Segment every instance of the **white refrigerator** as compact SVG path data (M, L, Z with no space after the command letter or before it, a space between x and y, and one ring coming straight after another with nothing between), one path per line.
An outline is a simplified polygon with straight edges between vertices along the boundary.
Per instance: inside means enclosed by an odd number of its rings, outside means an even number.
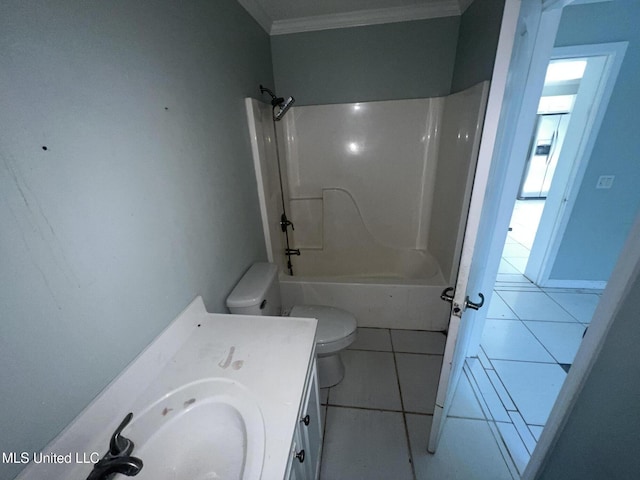
M539 114L531 144L530 154L524 170L518 199L546 199L559 157L569 122L570 113L555 113L553 114Z

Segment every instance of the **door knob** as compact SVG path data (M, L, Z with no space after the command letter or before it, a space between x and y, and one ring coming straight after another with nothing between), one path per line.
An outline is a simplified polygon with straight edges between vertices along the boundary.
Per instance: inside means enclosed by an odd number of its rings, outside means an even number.
M470 301L469 296L466 296L464 305L465 309L470 308L476 310L480 309L484 304L485 298L483 294L481 293L477 293L480 298L480 302L477 303L475 302Z
M453 294L454 290L454 287L448 287L444 290L443 290L440 296L441 299L447 302L452 303L454 298Z

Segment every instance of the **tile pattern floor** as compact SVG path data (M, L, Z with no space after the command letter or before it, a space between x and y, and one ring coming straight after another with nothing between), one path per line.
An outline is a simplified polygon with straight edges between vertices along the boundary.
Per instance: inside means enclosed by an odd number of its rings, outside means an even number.
M324 480L357 480L392 479L396 480L439 479L516 479L516 470L505 447L498 444L499 432L495 422L489 421L465 373L456 393L450 419L446 423L439 449L435 456L426 452L445 339L443 333L369 328L359 328L357 341L342 354L346 369L345 379L333 388L321 390L320 395L324 418L324 441L320 478Z
M442 333L368 328L359 328L357 341L343 354L346 370L345 379L337 386L320 391L324 423L324 439L320 478L324 480L372 480L376 479L413 480L439 479L454 480L494 480L519 478L530 458L599 300L601 291L538 288L523 275L543 204L539 201L517 202L512 221L513 231L509 233L488 313L478 357L467 359L441 438L437 454L428 454L427 446L445 337Z
M519 472L522 473L539 438L560 389L569 370L600 297L600 291L538 288L523 275L544 201L518 201L511 221L512 231L508 234L496 283L489 307L478 358L468 359L465 368L475 392L485 406L489 418L495 421L504 443Z

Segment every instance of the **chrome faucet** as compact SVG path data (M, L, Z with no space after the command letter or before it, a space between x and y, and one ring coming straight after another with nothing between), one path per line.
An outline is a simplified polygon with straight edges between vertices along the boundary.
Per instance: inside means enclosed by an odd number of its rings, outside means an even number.
M122 474L126 476L135 476L140 472L143 466L142 460L131 455L134 447L133 441L121 435L122 430L126 427L134 415L130 412L125 417L113 434L111 438L108 452L95 465L86 480L109 480L114 474Z

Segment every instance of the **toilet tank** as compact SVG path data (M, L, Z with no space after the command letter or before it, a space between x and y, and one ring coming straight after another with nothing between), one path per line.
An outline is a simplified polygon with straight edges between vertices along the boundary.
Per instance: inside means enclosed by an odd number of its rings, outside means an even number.
M279 316L281 313L281 302L278 278L278 270L276 266L270 263L255 263L250 267L237 284L227 298L226 302L227 306L232 314L257 315L264 315Z

